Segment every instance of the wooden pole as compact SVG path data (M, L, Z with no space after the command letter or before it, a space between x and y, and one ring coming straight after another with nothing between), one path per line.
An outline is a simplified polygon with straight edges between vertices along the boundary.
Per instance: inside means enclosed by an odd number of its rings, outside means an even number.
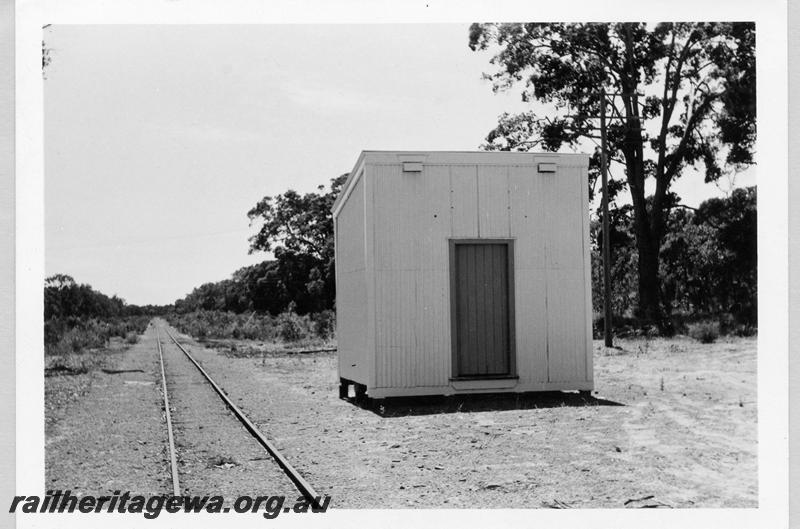
M606 347L613 347L612 334L612 322L610 276L610 250L608 196L607 156L606 135L606 118L605 114L606 106L606 94L603 87L601 91L600 113L601 145L601 168L602 190L602 205L603 219L602 234L603 256L602 260L603 264L603 277L604 297L603 301L604 309L604 341Z

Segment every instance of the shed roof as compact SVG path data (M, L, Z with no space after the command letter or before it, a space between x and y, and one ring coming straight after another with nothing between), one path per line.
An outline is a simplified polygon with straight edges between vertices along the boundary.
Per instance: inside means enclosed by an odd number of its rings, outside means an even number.
M533 165L539 162L559 160L570 161L559 165L588 167L589 155L581 153L525 152L511 151L402 151L380 150L364 150L360 154L332 207L332 212L336 213L340 204L348 194L361 168L365 163L386 164L395 164L407 161L422 162L426 164L449 165L463 164L474 165L494 165L498 164L521 165Z

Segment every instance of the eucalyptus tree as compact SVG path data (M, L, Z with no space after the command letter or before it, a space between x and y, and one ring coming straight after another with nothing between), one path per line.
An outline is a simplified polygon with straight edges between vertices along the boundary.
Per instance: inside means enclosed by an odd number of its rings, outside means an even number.
M612 173L612 188L629 190L638 258L638 316L663 326L664 322L659 290L659 251L666 229L669 210L680 205L680 199L670 190L673 183L689 166L702 170L708 183L753 163L756 123L755 25L751 23L662 23L651 26L644 23L595 23L575 24L553 23L472 24L468 43L472 50L490 50L495 71L484 75L493 82L494 91L509 90L521 85L523 101L543 103L547 114L533 110L514 115L502 114L496 127L489 132L484 148L492 150L528 150L535 147L553 151L597 140L597 121L601 90L608 94L608 156L613 166L623 168L624 177Z
M277 284L288 299L295 301L298 307L307 307L311 311L333 308L335 296L335 275L332 206L346 179L347 173L331 179L329 191L320 185L317 192L301 194L291 189L280 195L263 197L247 214L252 224L259 225L258 231L250 238L250 253L261 252L272 252L276 261L271 276L280 277Z

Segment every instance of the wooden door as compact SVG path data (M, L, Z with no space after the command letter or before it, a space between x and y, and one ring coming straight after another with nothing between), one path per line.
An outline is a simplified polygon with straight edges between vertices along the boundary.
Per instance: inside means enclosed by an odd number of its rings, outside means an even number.
M511 246L509 241L484 242L467 242L453 241L451 249L451 273L453 319L454 353L454 376L459 377L499 377L512 375L512 356L511 273Z

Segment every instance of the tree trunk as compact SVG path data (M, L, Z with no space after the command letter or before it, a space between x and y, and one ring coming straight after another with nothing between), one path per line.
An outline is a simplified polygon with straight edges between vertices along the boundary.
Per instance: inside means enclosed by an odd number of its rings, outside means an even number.
M637 237L638 257L638 273L639 277L638 288L638 303L636 316L646 325L656 325L660 330L664 331L664 324L660 301L659 264L659 241L653 239L652 234L649 233L643 237Z
M625 153L626 165L629 185L633 206L633 215L635 236L638 253L637 271L638 275L638 297L635 316L640 319L643 325L656 325L662 333L667 330L665 326L660 301L659 259L661 238L659 227L652 222L652 217L661 214L654 211L648 211L644 185L644 168L641 157L636 156L637 152L630 148Z

